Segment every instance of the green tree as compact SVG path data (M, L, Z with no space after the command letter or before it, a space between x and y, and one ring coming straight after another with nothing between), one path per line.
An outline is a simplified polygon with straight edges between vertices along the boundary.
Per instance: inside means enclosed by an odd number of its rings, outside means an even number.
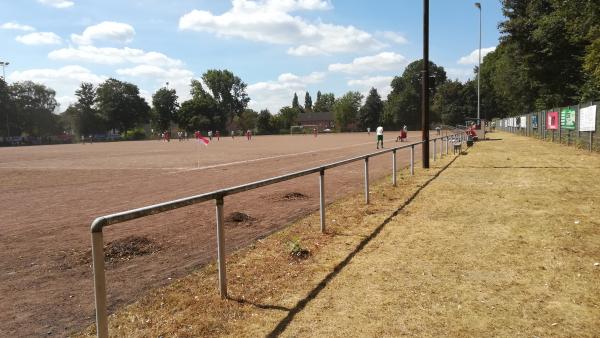
M12 104L14 108L13 118L14 122L10 121L11 127L11 135L17 135L48 136L60 132L61 127L59 124L60 118L53 113L58 106L55 96L55 91L43 85L29 81L17 82L9 86Z
M391 83L392 91L389 95L384 107L384 122L387 127L393 128L405 125L412 129L419 129L421 122L421 91L422 81L421 72L423 68L423 59L412 62L406 67L402 75L394 78ZM430 61L429 65L429 69L432 80L430 84L430 99L432 100L436 93L437 87L446 82L447 78L444 68Z
M63 115L70 117L72 127L77 135L86 135L104 132L105 130L105 122L99 114L98 110L95 108L96 100L96 90L92 83L80 83L80 88L75 93L78 99L76 103L67 109Z
M13 103L11 99L9 87L2 77L0 79L0 134L7 136L11 136L10 129L10 122L14 120L14 108Z
M357 115L363 96L358 92L350 91L340 98L338 98L333 106L333 111L335 116L336 124L337 128L341 131L346 131L354 129L357 121Z
M144 123L148 122L150 114L150 108L145 99L140 96L138 87L136 85L110 78L98 86L96 91L97 101L97 108L105 120L109 129L118 129L127 135L127 131L139 123Z
M299 106L300 108L299 101L298 97L296 93L295 92L293 97L292 104L292 108L299 108Z
M370 128L374 130L380 123L382 118L383 110L383 103L380 96L375 88L371 88L363 106L360 108L359 115L359 124L362 129Z
M271 122L272 116L270 112L266 109L265 110L261 110L257 117L256 127L259 134L268 134L272 132L273 132L273 130Z
M245 109L243 113L238 117L235 118L237 123L237 124L241 130L254 130L256 127L257 120L258 116L257 112L251 109Z
M235 116L239 116L244 110L250 100L246 92L247 84L228 70L218 70L212 69L205 72L202 76L203 81L204 81L221 112L226 118L226 122L231 122Z
M281 108L279 113L282 124L280 129L289 129L295 122L297 118L300 113L300 109L287 106L286 106L282 108Z
M329 93L321 94L320 91L317 94L317 100L314 105L313 107L313 111L318 112L332 112L333 110L333 106L335 102L335 97L333 93Z
M304 106L304 110L307 112L311 112L312 110L312 99L308 91L305 94Z
M476 104L476 97L473 92L474 87L470 83L464 84L458 81L449 81L439 86L432 106L432 112L439 116L442 123L453 126L459 124L464 124L467 117L475 117L476 111L477 110L473 109Z
M175 89L170 89L163 87L155 92L152 98L152 111L153 121L157 129L161 131L169 130L171 121L175 121L177 112L179 106L177 102L178 97L176 93Z
M218 108L214 99L207 95L185 101L176 113L176 120L180 128L185 130L191 134L195 131L210 130L220 130L219 126L222 126L220 117L216 117L219 125L215 128L215 117L218 111Z

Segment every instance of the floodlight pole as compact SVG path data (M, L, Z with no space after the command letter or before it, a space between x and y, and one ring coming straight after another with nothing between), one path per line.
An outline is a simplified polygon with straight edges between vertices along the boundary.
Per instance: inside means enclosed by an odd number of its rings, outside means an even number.
M5 71L5 67L9 65L11 63L4 61L0 61L0 66L2 66L2 78L5 83L6 83ZM9 117L8 110L6 113L6 119L7 137L10 137L10 132L9 119L8 115Z
M429 47L429 0L423 0L423 60L422 83L422 93L421 97L422 109L422 162L423 168L429 168Z

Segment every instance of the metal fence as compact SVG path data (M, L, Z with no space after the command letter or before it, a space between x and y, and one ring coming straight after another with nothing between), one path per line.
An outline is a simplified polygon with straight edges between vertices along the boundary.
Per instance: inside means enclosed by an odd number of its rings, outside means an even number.
M410 148L410 174L414 176L414 160L415 146L420 145L423 141L413 143L347 159L332 163L254 182L193 196L99 217L94 220L91 225L92 251L97 337L108 337L107 299L105 277L105 262L103 236L103 228L111 225L208 201L215 200L216 211L217 254L219 289L221 298L227 298L227 285L226 278L224 224L223 212L224 198L227 196L316 173L319 173L319 184L320 228L322 233L326 229L325 206L325 171L337 167L358 161L364 161L364 189L365 203L369 204L369 158L392 152L392 183L395 187L397 183L396 176L396 154L398 150ZM460 133L430 139L433 144L431 153L435 161L438 155L449 154L449 143L460 142L462 146L464 134ZM438 142L440 143L438 152Z
M537 138L563 144L576 146L582 148L586 148L590 151L600 151L600 138L596 132L600 127L600 113L597 108L598 101L590 101L590 102L573 106L561 107L554 108L534 113L526 114L518 116L495 120L496 128L513 133Z

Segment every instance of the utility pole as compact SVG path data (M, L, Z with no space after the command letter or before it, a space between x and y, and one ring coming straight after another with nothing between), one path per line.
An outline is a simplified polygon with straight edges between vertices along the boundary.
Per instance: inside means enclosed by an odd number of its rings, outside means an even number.
M422 162L423 168L429 168L429 47L429 0L423 0L423 60L422 83L422 93L421 97L422 109Z
M476 1L475 5L479 10L479 45L478 66L478 72L477 77L478 81L477 98L477 115L478 123L482 123L480 121L480 90L481 68L481 48L482 30L481 26L482 20L482 16L481 3L477 2Z

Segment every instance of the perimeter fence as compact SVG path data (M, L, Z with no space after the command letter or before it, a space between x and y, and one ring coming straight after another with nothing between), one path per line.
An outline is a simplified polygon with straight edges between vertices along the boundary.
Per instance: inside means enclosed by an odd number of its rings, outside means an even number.
M586 149L590 151L600 151L600 138L596 132L600 127L600 122L599 113L597 107L598 101L591 101L586 103L572 106L554 108L524 115L495 120L496 128L513 133Z
M325 205L325 171L340 166L359 161L364 161L364 193L365 203L369 205L369 159L383 154L392 153L392 185L397 186L397 155L397 150L410 149L410 174L414 176L415 154L415 146L420 145L425 141L420 141L367 154L316 167L241 185L193 196L99 217L94 220L91 226L93 270L97 336L103 338L108 336L107 298L105 276L105 257L104 252L103 229L108 226L208 201L214 200L216 205L217 258L219 289L221 298L227 298L227 292L225 252L224 215L223 211L224 197L247 191L300 177L318 173L319 193L320 230L324 233L326 228ZM450 144L462 143L465 136L462 132L430 139L431 147L430 155L434 161L439 157L449 154Z

